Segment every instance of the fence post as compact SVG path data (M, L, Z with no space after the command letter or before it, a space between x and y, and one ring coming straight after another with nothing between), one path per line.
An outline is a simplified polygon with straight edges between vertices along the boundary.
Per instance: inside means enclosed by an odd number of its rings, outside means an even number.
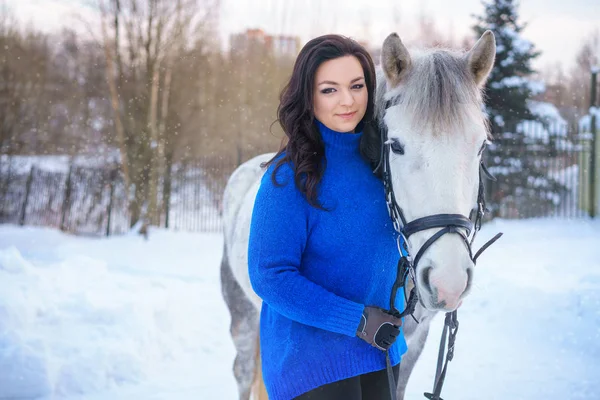
M590 217L595 218L597 214L597 203L598 199L597 194L596 180L600 173L597 174L596 168L600 165L597 162L598 151L597 147L598 143L597 136L596 108L597 86L597 77L600 67L595 67L592 69L591 80L591 91L590 110L591 118L590 122L591 134L591 149L590 172Z
M108 216L107 217L107 223L105 235L110 236L111 221L111 217L113 204L115 184L115 181L117 177L117 167L111 169L109 176L110 182L110 191L109 202L107 212Z
M65 231L66 216L67 212L70 208L71 203L72 181L72 177L73 163L69 167L68 175L67 176L65 192L65 196L62 207L62 211L60 227L60 231Z
M12 157L9 153L6 157L8 157L8 167L6 175L6 179L2 179L1 184L2 186L0 190L1 192L0 207L0 218L3 218L4 214L9 214L6 212L7 206L7 202L8 194L12 176L11 177L12 171Z
M26 182L26 186L25 197L22 206L21 213L19 221L19 225L23 226L25 223L26 215L26 211L28 203L31 190L31 186L32 184L35 167L33 164L31 167L30 173Z
M173 153L169 151L166 156L165 174L163 188L163 211L165 214L165 228L169 229L169 225L170 221L169 219L170 207L171 196L172 184L172 167Z

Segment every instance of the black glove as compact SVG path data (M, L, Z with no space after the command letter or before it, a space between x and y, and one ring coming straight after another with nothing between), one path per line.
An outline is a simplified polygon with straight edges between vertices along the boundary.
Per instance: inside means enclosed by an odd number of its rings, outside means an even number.
M367 306L364 310L357 332L357 336L373 346L383 351L387 351L395 341L400 332L400 327L402 324L402 320L383 309L378 307Z

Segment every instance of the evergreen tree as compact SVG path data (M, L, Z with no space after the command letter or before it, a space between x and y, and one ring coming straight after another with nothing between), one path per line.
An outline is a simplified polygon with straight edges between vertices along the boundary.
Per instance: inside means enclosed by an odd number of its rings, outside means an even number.
M558 200L556 195L562 188L549 177L540 158L549 152L548 143L523 129L528 126L521 121L529 121L539 119L531 111L528 104L531 96L544 90L542 85L531 80L529 76L535 72L530 63L540 54L531 42L521 37L521 33L526 25L518 21L518 1L508 0L483 0L485 11L483 16L476 16L477 22L473 29L478 38L488 29L495 34L497 49L495 64L487 83L486 92L486 110L489 116L494 142L489 148L486 161L491 172L499 179L488 187L488 207L492 212L492 216L504 215L509 216L531 216L536 211L550 206ZM501 212L501 207L508 207L513 210L507 215L505 210Z

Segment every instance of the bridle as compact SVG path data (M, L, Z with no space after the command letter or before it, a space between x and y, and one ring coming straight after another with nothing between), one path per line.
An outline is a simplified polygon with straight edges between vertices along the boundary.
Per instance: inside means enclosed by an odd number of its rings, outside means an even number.
M472 246L477 233L480 229L486 211L485 190L483 175L490 179L495 180L483 163L483 155L480 163L479 176L479 186L474 220L472 220L473 211L469 217L458 214L435 214L407 222L402 209L398 204L393 190L389 154L393 141L388 140L388 128L382 120L379 127L381 143L379 163L374 169L373 173L380 173L384 184L386 202L397 236L397 243L400 256L398 264L396 281L393 286L390 302L390 313L400 317L409 315L414 319L413 314L418 300L417 291L416 271L419 261L432 244L446 234L452 233L460 236L468 251L470 258L474 264L481 253L502 236L502 232L496 235L482 246L473 257ZM439 352L433 393L424 393L425 397L431 400L443 400L440 396L446 372L448 362L453 359L455 337L458 329L457 310L446 314L445 322ZM413 260L408 250L408 238L415 233L434 228L441 228L422 245ZM405 309L401 312L395 307L396 294L399 289L404 287L409 275L413 281L413 287L407 300ZM386 357L388 377L392 399L396 399L396 384L392 371L388 351ZM387 101L385 105L385 111L399 103L400 94ZM443 362L444 350L448 335L448 349L445 362Z

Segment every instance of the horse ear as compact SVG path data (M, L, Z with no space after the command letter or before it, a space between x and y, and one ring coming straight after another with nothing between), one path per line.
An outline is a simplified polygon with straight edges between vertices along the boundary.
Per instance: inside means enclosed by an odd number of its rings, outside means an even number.
M381 58L381 62L382 68L389 82L391 87L396 87L404 76L405 76L411 65L411 58L407 48L405 47L397 33L391 33L385 40L382 47Z
M478 86L483 86L493 67L495 59L496 50L495 37L492 31L486 30L470 51L466 54L469 69L472 73L475 81Z
M381 137L378 124L375 120L370 122L365 123L363 127L363 133L360 144L360 152L364 159L369 162L371 169L375 172L377 176L381 178L381 167L376 172L375 169L380 165L381 153Z

